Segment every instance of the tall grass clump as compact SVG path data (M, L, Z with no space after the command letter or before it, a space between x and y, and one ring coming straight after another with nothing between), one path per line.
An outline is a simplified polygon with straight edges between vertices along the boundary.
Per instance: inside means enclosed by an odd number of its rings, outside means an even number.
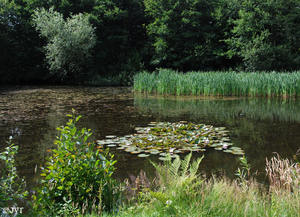
M168 69L159 69L158 72L152 73L142 72L134 76L134 90L139 92L165 94L188 95L219 96L247 96L292 97L299 96L300 92L300 72L283 73L271 72L238 72L193 72L182 73Z
M299 163L295 163L291 160L287 159L281 159L279 155L277 153L277 156L272 157L271 160L266 159L266 172L269 179L270 186L270 190L275 192L279 191L283 189L287 190L289 192L296 192L300 190L300 172Z

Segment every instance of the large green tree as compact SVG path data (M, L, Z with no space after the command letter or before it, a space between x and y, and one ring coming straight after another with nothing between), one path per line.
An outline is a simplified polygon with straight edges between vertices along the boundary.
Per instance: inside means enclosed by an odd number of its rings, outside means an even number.
M62 14L53 10L53 7L48 10L44 9L36 10L33 16L33 21L38 31L40 31L40 35L46 38L48 42L45 48L46 58L49 65L50 72L56 74L60 79L71 78L71 79L82 78L88 68L90 62L91 52L96 43L96 36L94 32L94 28L89 22L88 17L80 13L75 15L71 15L70 18L64 19Z

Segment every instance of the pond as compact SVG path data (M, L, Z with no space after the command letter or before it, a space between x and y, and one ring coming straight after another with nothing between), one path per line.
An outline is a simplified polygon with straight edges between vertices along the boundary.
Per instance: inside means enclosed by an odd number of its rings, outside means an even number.
M44 164L47 150L54 147L53 143L57 135L57 127L65 124L68 119L66 115L74 108L78 114L83 116L79 122L78 128L86 127L91 129L93 133L92 140L104 139L106 135L122 136L135 133L135 127L145 127L151 122L173 122L186 121L198 124L204 124L227 128L229 137L234 145L243 149L248 160L252 167L252 172L258 171L258 179L263 182L266 178L264 170L266 158L271 158L275 152L284 158L292 158L299 148L300 134L300 99L264 98L230 97L195 97L187 96L183 97L146 95L133 93L131 88L117 87L55 86L8 86L0 88L0 152L6 146L6 142L10 136L14 137L13 142L19 146L19 152L16 160L20 176L27 176L28 188L32 187L35 166ZM136 175L143 169L150 178L154 176L154 169L148 160L159 161L157 156L153 155L148 158L138 158L137 156L115 148L110 148L111 152L115 155L117 161L115 175L120 180L124 180L130 174ZM200 170L204 173L218 172L223 171L230 178L234 178L236 169L239 165L239 156L234 155L211 149L201 153L194 152L193 157L205 156L200 166Z

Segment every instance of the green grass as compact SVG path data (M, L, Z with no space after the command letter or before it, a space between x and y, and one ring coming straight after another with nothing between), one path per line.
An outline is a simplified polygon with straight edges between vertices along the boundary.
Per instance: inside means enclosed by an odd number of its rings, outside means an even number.
M138 92L164 94L187 95L219 96L265 96L274 97L278 96L285 97L292 97L299 96L300 92L300 72L283 73L271 72L270 73L264 72L253 72L249 73L243 72L235 73L237 72L196 72L180 73L176 71L168 69L159 69L157 73L153 73L143 72L139 73L134 76L134 90Z
M118 215L123 216L222 216L300 216L300 205L299 174L300 169L298 165L286 159L284 160L278 156L273 158L266 164L267 175L270 181L270 186L265 186L260 184L250 177L250 166L245 157L240 158L242 169L237 170L238 179L230 180L225 177L206 179L196 175L192 172L198 167L195 163L191 164L185 159L181 161L181 166L174 161L171 166L167 164L163 166L155 166L159 174L160 179L158 191L153 192L147 189L140 194L138 202L134 203L130 206L123 209ZM289 187L282 187L284 182ZM281 183L273 181L280 179ZM189 170L185 165L189 164ZM284 164L284 171L281 169ZM290 174L285 172L290 170ZM180 166L181 170L177 170Z
M280 159L279 156L271 159L266 167L271 184L270 187L258 183L248 175L249 164L246 168L241 159L242 168L236 180L230 180L225 177L205 179L200 176L195 176L191 169L189 173L183 172L186 168L177 171L180 165L173 163L172 166L168 165L156 167L160 178L155 192L144 188L136 197L133 202L122 209L119 213L113 216L206 216L288 216L300 216L300 194L298 182L300 177L292 173L288 176L279 165L284 164L286 170L291 170L299 174L298 165L293 165L291 161ZM282 184L291 179L295 182L288 182L289 188L282 188ZM280 177L282 183L272 182L276 177ZM190 164L192 169L198 168L194 164ZM133 181L146 179L142 177ZM187 162L186 158L180 162Z

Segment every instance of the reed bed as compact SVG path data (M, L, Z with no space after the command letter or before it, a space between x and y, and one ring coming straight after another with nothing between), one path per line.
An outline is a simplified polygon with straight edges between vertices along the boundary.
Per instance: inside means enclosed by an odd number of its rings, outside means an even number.
M243 72L194 72L182 73L168 69L159 69L158 72L149 73L147 72L143 72L139 73L134 76L134 90L138 92L163 94L184 95L222 96L248 96L289 97L295 97L300 95L300 72L281 73L275 72L253 72L249 73Z

